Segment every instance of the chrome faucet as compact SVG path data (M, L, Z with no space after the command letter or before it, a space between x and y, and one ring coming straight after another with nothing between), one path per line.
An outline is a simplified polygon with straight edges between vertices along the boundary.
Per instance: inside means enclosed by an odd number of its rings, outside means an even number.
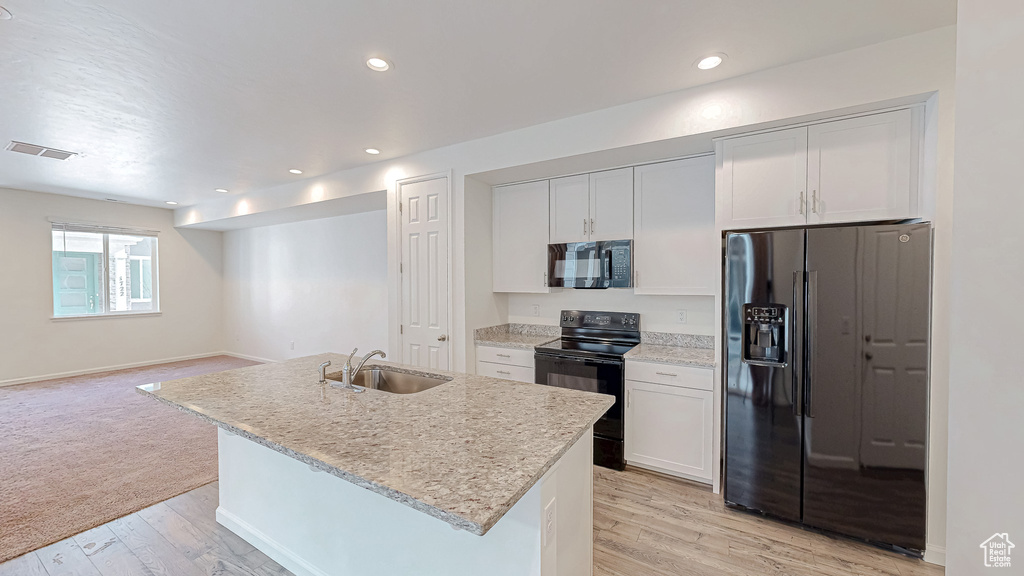
M331 365L331 361L326 361L319 366L319 373L320 377L319 384L327 384L326 373L326 368Z
M386 354L380 350L375 350L364 356L359 362L357 367L353 368L351 361L359 349L355 348L349 357L342 369L342 382L341 387L347 388L357 392L364 392L365 388L353 386L352 381L369 359L375 355L379 355L383 358L386 358Z

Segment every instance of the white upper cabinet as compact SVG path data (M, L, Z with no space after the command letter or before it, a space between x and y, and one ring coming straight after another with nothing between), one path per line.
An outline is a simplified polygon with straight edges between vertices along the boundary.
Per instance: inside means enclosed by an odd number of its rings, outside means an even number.
M920 216L918 169L923 127L921 107L906 109L815 124L803 127L725 139L716 143L720 174L717 193L719 227L730 229L913 218Z
M718 218L723 228L747 228L798 225L806 223L806 201L807 129L803 127L723 140L718 143L721 166L720 186L718 196Z
M550 180L550 243L561 243L629 239L633 239L633 167L554 179Z
M634 222L633 218L634 202L634 167L619 169L589 174L590 207L589 241L605 240L621 240L634 238Z
M809 223L847 222L904 218L917 214L917 141L914 137L914 115L911 109L891 112L808 126L808 186L810 197Z
M590 175L582 175L559 178L550 180L550 243L563 243L587 241L589 236L590 218Z
M633 291L637 294L710 295L715 293L716 270L720 265L721 247L715 233L715 159L711 155L636 167L634 171L634 234L633 261L635 274Z
M540 181L493 188L493 292L527 292L544 293L549 292L547 285L547 260L549 197L548 181Z

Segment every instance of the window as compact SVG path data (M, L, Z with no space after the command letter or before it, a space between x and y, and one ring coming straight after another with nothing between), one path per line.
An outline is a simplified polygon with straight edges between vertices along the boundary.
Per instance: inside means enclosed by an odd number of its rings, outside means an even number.
M157 238L150 233L79 224L54 223L52 227L53 317L111 315L158 311L157 288Z

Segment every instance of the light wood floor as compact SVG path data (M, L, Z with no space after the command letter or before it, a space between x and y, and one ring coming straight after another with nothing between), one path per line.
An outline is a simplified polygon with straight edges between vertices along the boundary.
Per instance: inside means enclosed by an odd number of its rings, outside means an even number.
M724 508L721 498L703 486L633 469L621 472L595 467L595 576L761 576L765 575L792 576L936 576L944 574L939 567L846 540L832 538ZM217 484L213 483L0 565L0 576L282 576L292 574L216 522Z

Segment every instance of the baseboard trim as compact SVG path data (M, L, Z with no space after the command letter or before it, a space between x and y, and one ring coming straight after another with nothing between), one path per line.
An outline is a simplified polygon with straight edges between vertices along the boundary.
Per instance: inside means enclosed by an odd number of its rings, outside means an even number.
M219 356L232 356L266 363L271 361L251 358L224 351L218 351L209 353L182 356L109 366L57 373L46 374L0 381L0 387L9 386L77 376L160 364Z
M216 512L216 518L217 522L243 539L248 542L276 562L297 576L330 576L295 554L287 548L218 505Z
M279 361L270 359L254 356L233 352L226 351L221 354L225 355L247 360L259 362L266 364L269 363L276 363Z
M928 545L926 543L926 548L923 560L926 562L944 567L946 564L946 548L942 546Z

